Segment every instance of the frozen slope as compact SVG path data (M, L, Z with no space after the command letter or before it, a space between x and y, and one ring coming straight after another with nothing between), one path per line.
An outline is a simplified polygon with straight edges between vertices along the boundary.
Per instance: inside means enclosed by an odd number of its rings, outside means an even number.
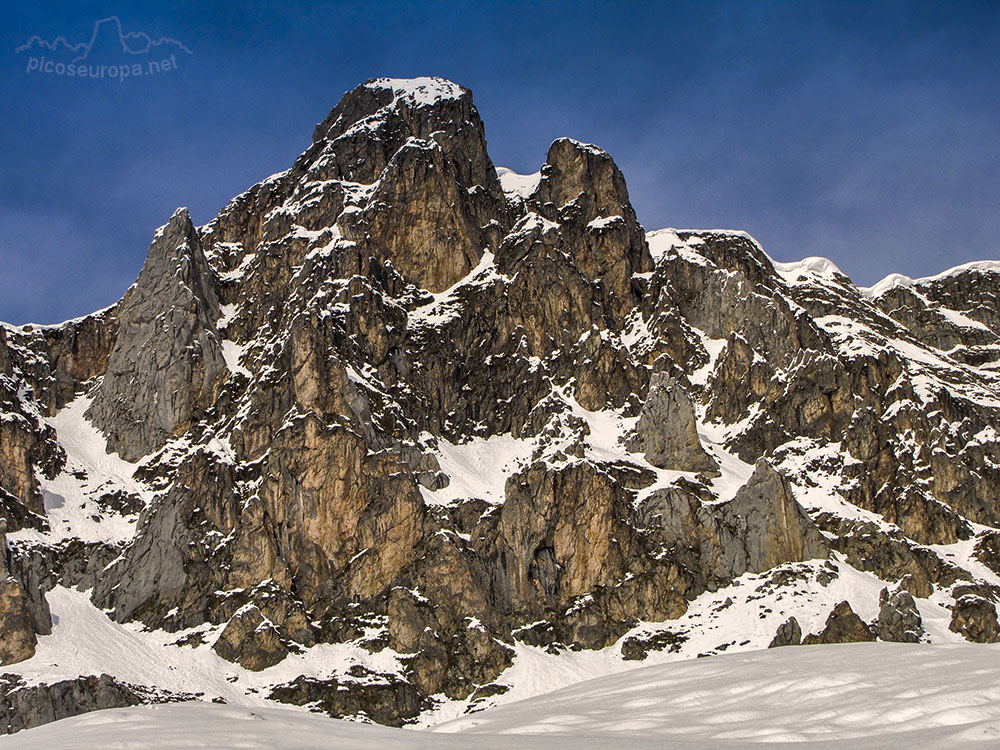
M989 740L1000 744L1000 646L966 645L847 644L815 647L790 647L653 666L591 680L535 698L464 717L435 728L439 732L526 734L656 738L665 741L687 739L707 748L722 740L781 743L832 740L840 747L916 747L959 747ZM906 740L893 736L905 732Z
M905 747L909 750L995 748L1000 742L1000 647L964 644L931 646L853 644L780 649L654 666L591 680L547 695L468 716L426 732L356 724L291 710L196 703L102 711L54 723L4 739L4 748L82 750L212 747L217 748L351 748L355 750L477 749L582 750L611 747L733 749L761 743L780 743L781 748L866 748L874 750Z

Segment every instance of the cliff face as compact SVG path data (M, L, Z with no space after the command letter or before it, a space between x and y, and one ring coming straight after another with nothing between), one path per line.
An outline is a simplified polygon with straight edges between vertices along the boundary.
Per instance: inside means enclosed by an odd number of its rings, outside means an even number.
M989 303L1000 291L1000 265L972 265L931 280L900 279L864 291L821 259L777 265L742 232L643 231L630 204L624 177L606 151L568 139L555 141L539 174L527 179L493 167L470 91L441 79L377 80L346 93L291 169L254 186L201 228L181 209L156 233L139 280L113 309L55 328L0 327L0 508L10 528L3 622L33 643L25 621L44 622L46 591L78 586L114 620L178 635L174 648L206 649L247 672L277 670L262 695L389 723L404 723L450 700L473 708L505 692L505 673L522 650L608 649L632 659L660 649L687 654L715 628L737 635L749 612L761 625L708 651L800 641L802 620L816 642L891 636L995 640L1000 514L1000 321ZM919 633L921 612L949 621L954 631ZM333 645L352 655L335 667L309 659ZM855 609L829 600L855 579L871 584L849 589ZM302 658L295 680L278 666ZM13 663L34 650L27 645L2 658Z

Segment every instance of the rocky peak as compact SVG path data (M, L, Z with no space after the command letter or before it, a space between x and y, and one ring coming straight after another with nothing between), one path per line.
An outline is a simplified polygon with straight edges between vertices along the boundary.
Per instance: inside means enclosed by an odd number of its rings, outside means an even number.
M441 105L450 106L457 102L463 102L471 105L471 92L462 86L438 77L423 77L410 79L377 78L371 79L345 94L323 122L317 125L313 135L313 141L336 140L353 126L365 119L380 114L387 117L390 110L402 113L425 109L421 114L434 116L433 109Z
M139 278L122 301L119 332L102 381L95 390L88 416L107 435L109 450L117 451L127 460L136 460L161 447L167 440L192 426L213 403L219 387L228 374L217 327L220 311L215 279L202 250L201 241L186 209L181 208L156 232Z
M610 155L601 148L562 137L551 144L537 187L527 200L527 207L546 219L562 226L566 252L587 279L600 282L611 294L610 306L622 312L636 303L633 276L652 270L653 265L644 234L630 203L624 177Z
M636 433L631 439L630 448L642 451L654 467L696 472L717 470L716 462L703 450L698 434L696 414L689 396L682 385L665 373L656 373L651 377L648 394L636 426Z
M338 104L316 128L313 135L314 148L307 152L328 177L367 184L375 182L394 154L411 138L436 141L453 165L456 179L465 189L481 188L494 195L499 195L499 182L486 151L485 130L469 90L440 78L394 79L373 79L345 94Z
M586 222L599 218L619 216L630 211L630 203L624 176L608 153L599 147L569 138L559 138L550 145L537 187L530 197L532 203L539 207L539 213L554 221L558 220L558 211L573 203L579 212L579 218Z

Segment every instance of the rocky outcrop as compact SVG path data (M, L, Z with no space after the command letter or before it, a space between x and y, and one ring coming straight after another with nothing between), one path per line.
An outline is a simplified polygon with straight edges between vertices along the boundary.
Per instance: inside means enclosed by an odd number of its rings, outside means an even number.
M267 695L271 699L286 704L314 706L334 718L348 718L366 720L389 726L402 726L412 722L426 705L425 700L413 686L391 675L375 674L358 668L351 677L323 680L300 676L290 683L276 687Z
M42 383L42 401L48 413L53 414L85 391L87 387L106 372L110 355L117 339L118 327L118 304L91 315L56 326L43 328L37 333L44 343L44 350L51 378Z
M587 593L597 586L612 584L617 571L622 569L629 551L622 548L630 536L624 522L627 512L624 495L616 490L612 477L585 464L569 466L557 473L537 464L508 480L505 503L501 509L495 544L498 564L496 596L501 607L513 611L542 607L563 608L575 597Z
M20 583L10 575L6 534L6 520L0 517L0 665L9 665L31 658L34 654L37 641L26 597Z
M9 734L51 722L96 710L134 706L144 702L142 693L134 687L119 682L109 675L103 674L99 676L82 676L75 679L46 684L26 686L10 675L0 675L0 731Z
M747 572L759 573L781 564L826 557L829 549L819 531L794 500L789 482L765 461L761 461L748 481L730 501L708 505L690 488L682 486L652 492L634 512L637 525L649 529L653 536L672 548L684 568L694 573L692 585L693 589L714 588Z
M405 279L432 292L444 291L469 274L494 239L487 228L481 227L475 203L478 197L460 183L454 166L434 140L407 140L392 157L374 191L369 208L351 217L351 223L345 225L345 236L370 252L386 258ZM499 209L499 197L494 195L494 202Z
M107 435L109 448L118 452L127 460L134 461L161 447L168 439L185 431L210 408L228 372L216 326L220 313L215 281L201 248L201 242L186 209L179 209L156 234L139 278L121 303L119 332L102 381L96 392L87 416Z
M744 537L748 571L759 572L786 562L827 557L828 547L819 531L793 498L790 482L762 458L757 463L749 480L724 507L726 520L741 531L737 536ZM746 528L745 535L740 527Z
M12 578L8 577L0 582L0 665L9 665L31 658L34 654L37 641L22 588L18 582Z
M873 627L880 640L895 642L914 643L919 642L923 633L922 620L912 594L906 590L906 582L901 582L898 588L891 592L887 587L881 590L879 598L880 607L878 617Z
M652 262L644 235L630 203L624 177L608 153L598 147L562 137L550 146L538 186L528 199L527 206L548 220L562 224L570 259L588 279L598 280L610 294L609 306L621 313L636 302L633 275L652 271Z
M36 381L42 377L38 370L39 357L29 345L28 337L10 332L0 325L0 511L12 532L24 527L44 528L44 500L39 484L39 477L52 478L63 468L64 456L55 439L55 431L43 421L41 405L36 402Z
M897 531L888 531L871 522L840 518L827 513L822 513L815 517L819 528L832 537L831 548L844 553L851 564L860 570L872 572L882 579L896 581L914 596L924 598L931 596L937 586L948 587L960 580L969 580L970 574L921 545L916 544Z
M34 471L35 466L44 463L41 453L47 449L47 442L38 438L38 422L18 416L11 419L4 419L0 424L0 488L9 499L7 503L11 506L7 518L12 527L34 526L29 514L39 516L44 514L43 498Z
M996 531L984 532L974 545L974 555L976 559L996 574L1000 576L1000 532Z
M802 645L866 642L876 640L876 635L868 626L853 610L847 601L842 601L834 607L827 619L824 628L820 633L807 635L802 641Z
M289 652L274 624L267 620L256 606L250 605L238 611L229 621L211 648L225 660L239 664L249 670L258 671L277 664L287 656Z
M787 646L800 645L802 641L802 632L799 624L795 617L791 617L779 626L773 638L769 644L769 648Z
M994 603L983 597L972 594L966 594L957 599L952 608L952 617L948 629L960 634L968 640L979 643L992 643L1000 641L1000 625Z
M651 651L659 651L678 652L683 644L688 638L684 635L667 630L663 630L644 637L640 636L630 636L622 641L621 652L623 660L644 660Z
M698 496L680 487L652 493L637 510L637 521L643 525L651 527L669 543L681 543L688 553L696 556L687 564L707 577L708 582L716 585L748 572L762 572L783 563L827 557L828 548L820 533L794 500L789 483L765 461L761 461L748 481L730 501L709 506L702 503Z

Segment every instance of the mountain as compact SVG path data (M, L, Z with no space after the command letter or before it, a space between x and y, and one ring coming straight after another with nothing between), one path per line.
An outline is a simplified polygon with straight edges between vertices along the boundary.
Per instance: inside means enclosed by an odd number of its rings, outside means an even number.
M197 699L256 705L286 704L377 723L426 725L632 665L774 646L869 641L996 643L1000 589L1000 264L970 264L926 280L892 277L870 289L858 288L828 260L776 263L744 232L645 230L638 224L622 173L605 150L567 138L553 143L538 174L525 177L493 165L470 91L440 78L371 80L344 95L291 168L252 186L201 228L180 208L155 234L140 277L115 307L57 326L0 326L0 510L7 523L0 616L3 703L9 732L98 708Z

